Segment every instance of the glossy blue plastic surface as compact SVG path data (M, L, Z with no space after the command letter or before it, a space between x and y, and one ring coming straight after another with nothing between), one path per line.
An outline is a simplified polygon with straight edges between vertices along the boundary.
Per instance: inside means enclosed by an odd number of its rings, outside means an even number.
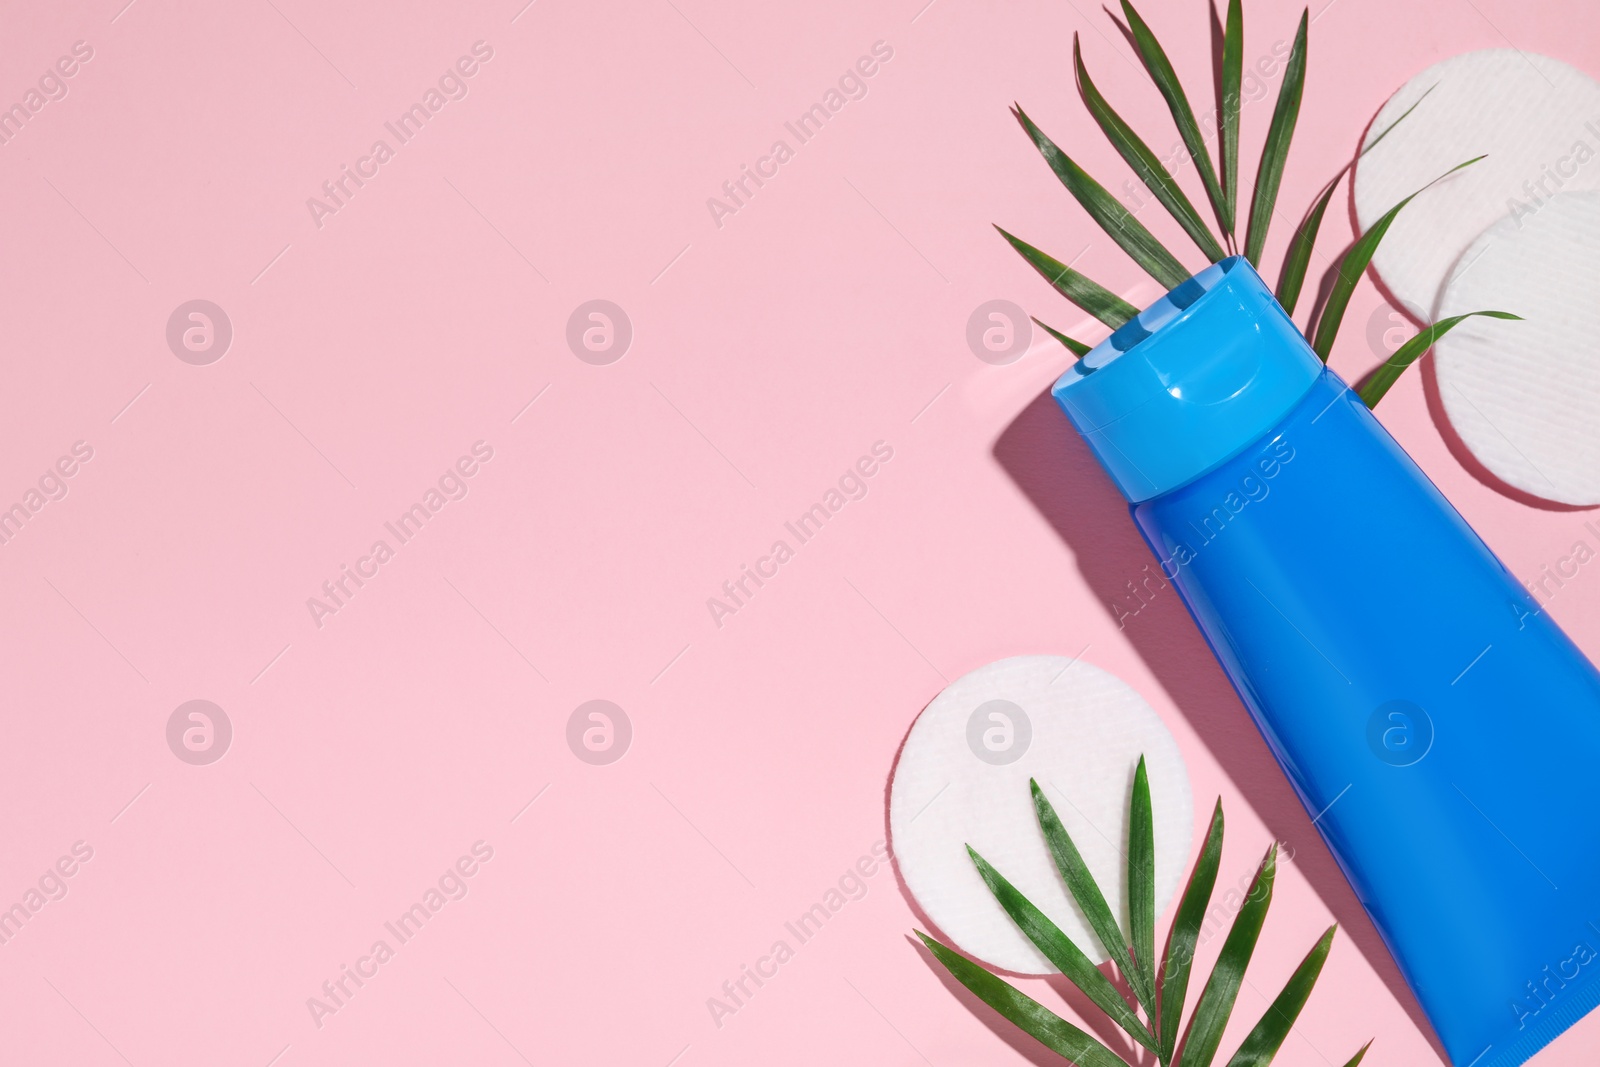
M1137 448L1138 421L1084 419L1101 399L1089 395L1122 360L1132 363L1124 382L1145 375L1143 339L1063 377L1054 393L1131 503L1132 517L1207 639L1416 994L1455 1067L1515 1067L1600 1003L1600 811L1593 784L1600 761L1600 675L1339 378L1317 366L1308 389L1218 462L1216 436L1193 442L1170 434L1162 445L1185 453L1196 477L1147 499L1142 473L1101 453ZM1210 397L1202 421L1226 436L1228 404L1250 390L1213 387L1258 379L1214 359L1217 350L1237 352L1254 367L1275 359L1303 369L1315 358L1278 308L1265 331L1244 322L1245 337L1214 334L1238 315L1171 318L1151 335L1169 346L1158 354L1170 391L1152 391L1150 405L1170 404L1184 394ZM1175 345L1193 348L1192 383L1171 351ZM1253 271L1235 269L1228 278L1260 286Z
M1509 1067L1519 1064L1600 1002L1600 815L1592 782L1600 759L1600 676L1341 380L1327 372L1287 417L1249 449L1187 486L1132 508L1134 519L1199 625L1386 942L1457 1067Z

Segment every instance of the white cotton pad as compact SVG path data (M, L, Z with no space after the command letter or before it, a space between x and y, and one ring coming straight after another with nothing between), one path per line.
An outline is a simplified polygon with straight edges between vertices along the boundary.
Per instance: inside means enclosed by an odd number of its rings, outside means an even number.
M1504 310L1525 316L1522 322L1477 318L1464 321L1437 343L1434 358L1440 397L1449 421L1471 453L1502 481L1539 498L1574 505L1600 505L1600 274L1600 192L1558 193L1534 213L1505 218L1485 231L1464 253L1440 296L1440 317L1479 310Z
M969 843L1059 926L1091 959L1103 963L1108 957L1067 892L1038 826L1028 781L1036 777L1127 932L1125 853L1130 792L1139 756L1146 756L1154 814L1156 905L1159 916L1183 881L1193 834L1193 808L1187 771L1174 738L1149 705L1123 681L1084 662L1037 654L1006 659L983 666L952 683L924 709L909 733L894 773L890 799L892 850L906 885L929 920L960 949L998 968L1024 974L1054 974L1055 969L1018 930L988 890L965 850Z
M1505 48L1462 53L1426 69L1394 94L1372 122L1363 147L1372 143L1415 103L1417 108L1358 160L1354 180L1354 204L1363 233L1394 205L1455 165L1483 154L1487 157L1428 190L1403 208L1372 259L1379 277L1404 306L1426 315L1432 311L1450 270L1477 235L1520 205L1530 206L1558 191L1600 189L1600 84L1574 68L1548 57Z

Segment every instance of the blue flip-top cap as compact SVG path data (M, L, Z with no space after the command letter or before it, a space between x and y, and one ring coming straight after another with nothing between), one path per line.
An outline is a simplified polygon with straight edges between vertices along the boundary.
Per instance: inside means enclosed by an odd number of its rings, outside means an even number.
M1051 392L1124 496L1135 503L1169 492L1207 473L1260 438L1304 397L1325 367L1249 262L1237 255L1214 264L1165 295L1094 348L1058 379Z

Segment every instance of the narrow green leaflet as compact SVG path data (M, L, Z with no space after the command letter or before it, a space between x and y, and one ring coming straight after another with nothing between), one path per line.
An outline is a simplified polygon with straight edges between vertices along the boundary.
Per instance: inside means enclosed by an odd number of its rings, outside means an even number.
M1372 1042L1370 1039L1344 1067L1357 1067L1362 1061L1366 1053L1371 1046Z
M1259 265L1274 210L1283 172L1301 104L1306 66L1308 15L1308 10L1302 15L1285 71L1257 174L1247 231L1245 254L1252 266Z
M1127 1067L1126 1062L1092 1036L1053 1013L1003 980L936 940L918 931L918 936L942 965L968 989L1000 1014L1050 1049L1080 1067Z
M1494 311L1481 311L1448 317L1428 326L1404 343L1360 385L1358 393L1369 408L1373 408L1408 367L1433 346L1438 339L1466 319L1476 316L1521 321L1521 316L1506 312Z
M997 225L996 230L1056 289L1079 307L1113 329L1118 328L1136 316L1139 310L1109 290L1031 245L1017 238Z
M1122 0L1122 7L1143 63L1167 103L1186 150L1195 163L1223 233L1231 234L1233 230L1233 216L1219 184L1213 164L1191 107L1166 54L1148 26L1133 7L1130 0Z
M1368 142L1362 149L1358 157L1364 156L1374 148L1409 116L1427 97L1439 85L1437 84L1431 86L1408 108L1382 131Z
M1118 152L1136 173L1142 182L1180 225L1212 263L1226 257L1226 252L1213 235L1177 182L1147 145L1109 105L1093 83L1083 62L1078 37L1074 34L1074 61L1080 94L1087 108Z
M1055 862L1071 894L1109 955L1124 973L1148 1017L1155 1018L1155 1000L1150 982L1130 953L1128 945L1106 900L1052 806L1035 779L1029 781L1040 826Z
M1214 888L1220 861L1224 831L1223 811L1219 798L1192 875L1181 899L1171 932L1160 978L1160 1064L1171 1063L1178 1035L1197 941Z
M1155 977L1154 952L1155 902L1154 881L1154 837L1151 798L1145 759L1141 755L1135 774L1130 807L1130 823L1127 855L1128 871L1128 897L1133 955L1139 969L1146 976ZM1152 997L1151 1004L1153 1015L1154 1001Z
M1159 977L1154 971L1153 820L1147 766L1141 756L1131 792L1128 852L1129 906L1132 917L1132 952L1103 894L1036 779L1029 782L1042 834L1069 891L1106 951L1122 967L1136 1004L1047 916L969 845L968 854L993 895L1022 932L1089 1000L1164 1067L1211 1067L1269 910L1276 871L1277 845L1268 849L1235 916L1214 967L1184 1031L1181 1025L1196 946L1215 887L1223 842L1224 821L1220 798L1178 908ZM970 991L1018 1027L1079 1067L1128 1067L1124 1060L1093 1036L1056 1015L982 966L919 931L918 935L937 960ZM1225 1067L1267 1067L1280 1050L1323 970L1337 927L1331 927L1305 957ZM1370 1041L1344 1067L1359 1067ZM1150 981L1158 976L1159 1019Z
M1292 240L1286 255L1276 293L1279 303L1292 314L1301 291L1318 230L1331 197L1339 181L1351 169L1347 163L1320 192ZM1434 85L1424 92L1423 96L1365 146L1358 157L1363 156L1404 121L1438 85Z
M1238 151L1243 49L1242 0L1229 0L1224 33L1222 66L1221 97L1219 101L1220 152L1223 168L1223 193L1231 221L1238 219ZM1232 221L1228 230L1233 231Z
M990 890L1018 927L1052 964L1137 1042L1152 1051L1158 1050L1156 1040L1109 979L1060 929L969 845L968 852Z
M1484 156L1478 156L1455 166L1398 203L1361 235L1345 254L1338 265L1338 274L1316 326L1313 348L1323 362L1327 361L1345 311L1354 289L1384 236L1401 210L1414 198L1433 185L1454 173L1481 160Z
M1038 128L1020 107L1013 106L1013 113L1056 175L1094 220L1139 266L1169 289L1187 280L1191 273L1114 197L1084 171Z
M1283 989L1228 1063L1227 1067L1266 1067L1277 1053L1307 1000L1327 958L1337 928L1337 924L1329 928L1293 973Z
M1057 330L1035 317L1030 316L1031 320L1080 359L1092 350L1092 346L1078 341Z
M1276 292L1279 303L1292 315L1301 292L1318 231L1332 195L1339 182L1349 169L1348 163L1324 186L1294 235L1287 250Z
M1218 960L1196 1006L1188 1034L1177 1061L1178 1067L1210 1067L1215 1055L1270 904L1275 869L1276 849L1275 843L1267 852L1226 938Z

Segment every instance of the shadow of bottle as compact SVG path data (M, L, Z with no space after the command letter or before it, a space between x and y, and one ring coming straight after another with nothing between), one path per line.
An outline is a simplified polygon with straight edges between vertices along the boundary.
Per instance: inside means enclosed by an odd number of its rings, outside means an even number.
M1128 506L1046 390L1034 399L1001 434L992 449L996 460L1071 550L1087 586L1132 645L1229 778L1277 840L1293 848L1293 865L1301 871L1352 941L1445 1063L1449 1060L1383 942L1174 589L1166 582L1130 517Z

